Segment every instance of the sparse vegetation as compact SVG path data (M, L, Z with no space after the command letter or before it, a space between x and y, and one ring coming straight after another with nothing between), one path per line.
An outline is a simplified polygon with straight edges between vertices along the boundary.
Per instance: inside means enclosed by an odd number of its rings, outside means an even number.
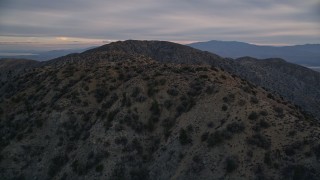
M51 159L51 162L48 168L48 174L50 177L54 177L68 161L69 160L68 156L59 154L60 155L58 155Z
M191 130L186 130L182 128L180 130L179 136L179 140L182 146L183 145L184 145L192 143L192 134L190 133L193 133L189 131Z
M244 131L245 127L246 126L242 123L238 122L235 122L227 125L227 130L233 133L240 133Z
M84 53L71 55L42 64L33 69L27 69L21 74L12 73L9 80L0 80L0 176L9 179L32 179L36 177L46 179L161 179L205 179L209 177L236 179L315 179L320 176L318 164L320 157L320 146L316 139L319 135L319 124L316 119L301 111L304 107L295 106L279 95L271 93L241 78L241 74L230 74L231 69L226 66L224 70L220 70L222 61L215 61L208 53L205 57L210 62L217 62L217 67L196 64L201 60L193 57L193 53L199 55L200 51L187 50L191 58L186 60L196 63L192 65L171 64L166 62L173 59L181 58L182 54L175 56L181 46L164 48L149 46L148 54L134 53L137 49L144 51L139 45L133 48L103 48L103 52L88 51ZM163 59L164 63L157 63L158 55L149 57L153 49L159 49L158 53L174 53ZM133 51L128 55L127 50Z
M249 114L248 119L253 120L257 120L259 116L256 112L253 111Z
M264 136L260 134L254 134L253 136L247 139L248 144L257 146L258 147L265 149L269 149L271 145L271 143L269 139L268 139Z
M239 162L237 157L235 156L231 156L227 157L225 162L226 164L226 169L227 173L231 173L237 169L239 165Z

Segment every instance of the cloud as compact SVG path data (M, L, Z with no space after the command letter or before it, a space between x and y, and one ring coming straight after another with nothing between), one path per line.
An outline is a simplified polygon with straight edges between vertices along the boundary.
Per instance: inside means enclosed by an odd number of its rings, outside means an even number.
M294 0L270 0L266 1L256 0L223 0L202 0L198 1L190 0L124 0L120 1L102 0L93 0L89 1L83 0L57 0L53 1L47 0L3 0L0 4L0 36L29 37L69 37L89 39L97 39L101 42L110 39L124 40L129 39L154 39L176 41L202 41L214 39L225 40L237 40L255 43L281 43L286 44L319 43L320 38L319 11L319 0L302 1Z

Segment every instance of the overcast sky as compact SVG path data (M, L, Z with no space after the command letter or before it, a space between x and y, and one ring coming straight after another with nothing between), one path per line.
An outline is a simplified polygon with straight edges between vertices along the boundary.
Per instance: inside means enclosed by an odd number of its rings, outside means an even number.
M0 51L20 48L31 49L52 49L75 48L104 44L110 41L131 39L158 40L165 40L183 43L213 40L233 40L259 44L285 45L313 43L320 43L320 0L112 0L0 0Z

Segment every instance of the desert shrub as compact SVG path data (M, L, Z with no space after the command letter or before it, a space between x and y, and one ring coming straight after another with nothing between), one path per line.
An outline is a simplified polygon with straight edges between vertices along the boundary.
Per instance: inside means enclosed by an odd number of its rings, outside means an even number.
M259 115L254 111L253 111L249 114L248 119L253 120L254 120L258 119Z
M229 101L228 97L223 97L223 101L226 103L230 102Z
M203 142L207 140L209 136L209 132L204 132L201 136L201 141Z
M177 115L176 115L177 117L181 115L182 113L187 112L195 105L195 102L193 98L189 98L183 95L180 99L181 101L181 103L177 106L176 111L177 109Z
M212 70L218 72L218 69L212 65L210 68Z
M265 128L269 128L270 126L270 125L266 120L262 119L261 118L259 125L261 126L259 127Z
M204 74L203 74L198 77L201 79L208 79L209 78L208 75Z
M119 99L117 94L115 93L113 93L107 101L102 104L102 108L104 109L108 109L109 108Z
M189 88L188 95L191 96L196 96L200 95L204 86L204 82L198 79L197 79L193 81L189 84L190 90Z
M138 102L143 102L148 98L144 95L140 94L141 95L139 95L134 99Z
M305 144L304 143L300 141L297 141L291 144L286 147L285 148L284 150L286 155L288 156L292 156L296 154L296 151L301 150L304 146Z
M181 69L184 71L190 72L193 73L195 72L195 70L191 68L193 67L186 66Z
M161 126L162 124L165 139L169 139L168 138L171 134L171 129L175 124L176 120L175 122L175 119L169 118L167 118L163 120Z
M230 103L234 102L235 98L235 95L233 94L228 94L227 96L223 97L223 101L226 103Z
M269 151L265 153L264 158L264 163L268 165L269 166L273 165L272 164L272 161L271 152Z
M121 131L125 129L123 125L119 124L116 124L114 130L115 128L116 133L117 132Z
M85 91L89 91L89 86L88 85L84 85L83 88Z
M170 136L172 131L170 130L172 129L163 129L163 132L165 140L167 141Z
M226 158L225 162L226 166L225 168L227 172L227 173L231 173L238 168L239 164L239 161L237 156L230 156Z
M191 134L190 132L182 128L180 130L179 136L179 140L182 145L184 145L192 143L192 139Z
M306 167L306 166L298 164L299 165L290 165L286 167L282 170L282 174L284 179L301 180L314 180L318 179L317 175L315 175L315 171L316 172L314 169Z
M118 79L121 81L125 79L125 75L121 72L118 74Z
M256 104L260 101L255 97L251 97L250 100L250 101L252 104Z
M269 99L273 99L274 100L275 99L273 95L269 93L267 96Z
M104 165L102 164L100 164L96 166L95 171L98 172L102 172L104 168Z
M170 109L173 104L171 100L165 100L164 103L165 108L168 110Z
M284 112L282 108L280 107L275 107L273 108L274 110L277 114L276 116L282 118L284 117Z
M99 117L104 118L108 115L107 114L106 112L101 110L102 109L98 109L96 113L96 117Z
M146 127L150 132L154 132L153 131L155 127L155 123L159 121L159 118L156 116L151 116L148 120Z
M143 153L143 147L137 138L134 138L132 141L131 146L133 150L136 150L139 155L142 155Z
M269 149L271 145L271 141L264 136L260 134L254 134L253 136L248 138L247 140L248 144L257 146L258 147L265 149Z
M207 123L207 125L209 128L213 128L214 127L214 123L211 121Z
M158 82L154 80L150 80L152 81L149 81L147 85L148 87L148 96L150 97L156 94L159 90L160 89L155 88L158 86Z
M170 129L174 126L175 122L175 119L167 118L162 121L162 126L166 129Z
M148 147L149 153L150 154L152 154L159 149L161 141L161 138L159 137L154 136L152 137L151 138L151 143L149 145L149 149Z
M111 173L111 178L109 179L120 180L125 180L126 168L124 164L118 164L120 163L116 164L114 169L113 170L112 175Z
M234 122L232 123L227 125L227 130L233 133L240 133L244 131L245 127L245 125L241 122Z
M227 139L228 139L232 138L232 136L229 131L224 130L222 131L217 131L213 133L211 133L207 139L207 143L208 147L213 147L217 145L221 144Z
M289 147L285 147L284 151L287 156L292 156L296 154L296 153L295 149L291 146L287 146Z
M130 176L132 180L145 180L149 179L149 169L148 171L147 167L143 167L145 166L142 167L134 168L130 170Z
M119 144L124 145L125 145L129 142L128 141L127 137L123 136L119 137L117 137L115 138L115 142L117 145L121 145Z
M283 113L283 109L280 107L275 107L273 108L276 113L281 114Z
M107 117L107 120L111 122L112 121L114 120L115 116L119 113L119 109L116 109L110 112L109 113Z
M239 107L240 106L244 106L246 103L246 101L242 99L241 98L238 102Z
M96 89L95 93L94 97L95 95L96 100L98 103L102 102L103 99L107 96L109 92L108 93L107 89L99 87L99 88Z
M205 167L205 163L204 165L202 158L198 155L194 155L196 156L193 156L192 161L191 168L194 173L198 173L202 171Z
M163 78L159 80L159 84L161 85L165 85L166 83L166 79Z
M130 97L127 97L126 93L123 93L122 96L121 106L123 107L124 106L130 107L131 105L131 101Z
M320 144L316 145L312 148L314 153L315 153L317 160L320 160Z
M193 128L192 124L189 124L187 127L187 131L192 133L193 132Z
M208 68L206 67L196 67L196 71L208 71Z
M172 96L176 96L180 93L179 92L176 88L171 88L167 90L167 93Z
M223 111L227 111L228 107L227 105L223 105L222 108Z
M292 137L296 135L296 131L294 130L292 130L288 132L288 134L291 138Z
M135 98L140 94L141 90L139 87L134 87L131 93L131 97Z
M212 85L211 85L207 87L205 91L207 94L213 94L215 89L216 88Z
M105 129L105 131L107 131L113 126L112 121L108 121L108 120L104 122L103 125Z
M92 150L88 155L86 164L85 165L85 172L88 172L90 170L106 157L106 155L109 156L109 152L105 151L107 152L102 152L94 153Z
M153 115L158 116L160 115L160 108L158 102L155 100L154 100L150 108L150 112L151 111Z
M136 133L141 133L144 129L144 125L143 123L139 121L139 115L134 113L128 113L127 116L126 114L122 120L120 120L120 124L122 122L126 123L126 125L133 129Z
M268 114L268 112L264 110L262 110L261 112L260 110L260 115L265 116L269 115Z
M60 154L51 159L51 161L48 168L48 174L50 177L54 177L62 168L68 161L69 160L67 155L62 155Z

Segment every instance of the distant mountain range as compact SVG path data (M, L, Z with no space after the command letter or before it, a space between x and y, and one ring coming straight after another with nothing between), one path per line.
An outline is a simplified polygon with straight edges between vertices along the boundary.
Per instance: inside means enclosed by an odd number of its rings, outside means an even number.
M235 58L239 58L244 56L248 56L261 59L270 58L280 58L284 59L289 62L309 67L316 66L320 66L320 44L308 44L304 45L284 46L261 46L242 42L232 41L219 41L214 40L206 42L200 42L189 44L188 46L204 51L208 51L219 55L225 57Z
M95 48L93 47L88 47L90 48L78 49L65 49L46 51L20 51L4 52L0 52L0 58L4 58L9 59L7 58L24 59L30 59L40 61L44 61L53 59L59 57L67 55L73 53L80 53L89 49Z

